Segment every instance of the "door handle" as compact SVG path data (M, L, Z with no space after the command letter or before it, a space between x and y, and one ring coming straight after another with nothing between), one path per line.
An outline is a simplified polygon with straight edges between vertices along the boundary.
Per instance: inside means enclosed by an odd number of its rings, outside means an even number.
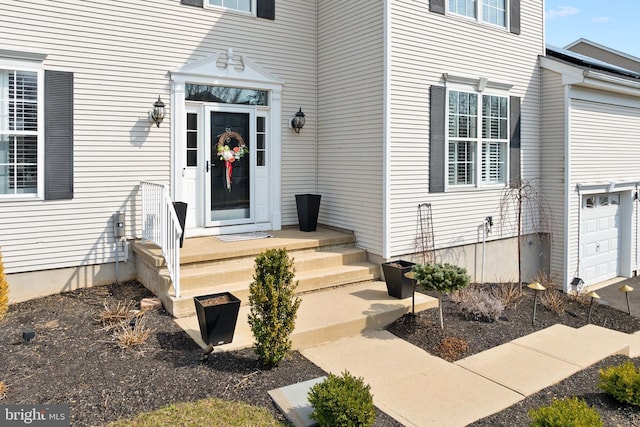
M208 160L204 163L206 163L206 173L210 172L209 171L209 166L210 162Z

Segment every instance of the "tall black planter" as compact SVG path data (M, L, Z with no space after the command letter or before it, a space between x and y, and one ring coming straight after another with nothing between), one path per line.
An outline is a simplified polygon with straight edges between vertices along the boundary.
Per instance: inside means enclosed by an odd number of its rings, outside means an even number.
M214 346L232 342L241 301L229 292L212 294L194 297L194 301L202 339L207 344Z
M184 232L186 221L187 203L183 202L173 202L174 209L178 218L182 231L180 239L180 248L182 248L184 239Z
M297 194L296 199L297 211L300 231L311 232L316 231L321 195L317 194Z
M413 292L413 281L404 275L411 270L415 263L401 260L381 264L389 296L402 299L412 296Z

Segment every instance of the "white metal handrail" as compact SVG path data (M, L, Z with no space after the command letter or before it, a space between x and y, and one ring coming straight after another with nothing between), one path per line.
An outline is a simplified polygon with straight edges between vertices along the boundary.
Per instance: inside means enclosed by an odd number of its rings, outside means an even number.
M160 247L167 266L168 272L174 287L176 298L180 296L180 239L183 230L180 224L171 199L168 186L149 182L141 181L142 203L142 239L150 241Z

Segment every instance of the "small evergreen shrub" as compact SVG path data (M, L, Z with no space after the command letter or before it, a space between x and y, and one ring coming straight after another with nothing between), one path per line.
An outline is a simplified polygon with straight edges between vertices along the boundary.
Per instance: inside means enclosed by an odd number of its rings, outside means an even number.
M255 272L249 290L250 313L248 320L255 339L255 352L264 364L270 366L277 365L287 354L291 348L290 336L294 330L297 313L301 300L295 296L295 290L298 284L293 282L294 275L293 260L289 258L285 248L268 250L259 255L255 261Z
M4 266L2 260L2 256L0 253L0 321L4 317L8 310L9 304L9 285L4 272Z
M492 322L499 319L504 310L504 306L500 300L487 291L479 288L470 288L461 294L460 306L463 316L467 319L488 322Z
M314 407L310 417L318 422L320 426L342 427L357 426L373 426L376 415L369 384L365 385L363 379L352 376L348 371L344 371L341 376L331 374L322 382L315 384L311 389L308 395L308 401Z
M415 279L418 285L427 291L438 291L439 307L438 312L441 329L444 329L443 313L442 308L442 293L451 293L469 286L470 278L467 274L464 268L445 263L446 264L417 264L411 269L415 274Z
M602 390L620 402L626 403L640 407L640 371L631 360L627 361L619 365L600 370L599 373L600 380L598 386Z
M535 427L600 427L604 426L602 419L595 409L589 407L585 401L576 397L554 400L551 405L545 406L530 410L528 414L532 421L530 426Z

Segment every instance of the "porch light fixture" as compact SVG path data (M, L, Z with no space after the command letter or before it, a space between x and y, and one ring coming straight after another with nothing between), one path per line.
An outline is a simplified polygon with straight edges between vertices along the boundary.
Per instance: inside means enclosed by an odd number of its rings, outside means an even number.
M534 290L534 302L533 309L532 326L534 325L536 316L537 300L538 296L538 292L546 290L544 286L537 282L533 282L526 286L529 288L533 290Z
M150 113L150 120L154 122L158 128L162 122L164 118L165 110L165 104L161 100L159 95L158 100L153 104L153 109Z
M295 132L299 134L301 129L304 127L305 123L305 115L302 111L300 106L300 108L298 112L297 112L291 121L291 126Z

